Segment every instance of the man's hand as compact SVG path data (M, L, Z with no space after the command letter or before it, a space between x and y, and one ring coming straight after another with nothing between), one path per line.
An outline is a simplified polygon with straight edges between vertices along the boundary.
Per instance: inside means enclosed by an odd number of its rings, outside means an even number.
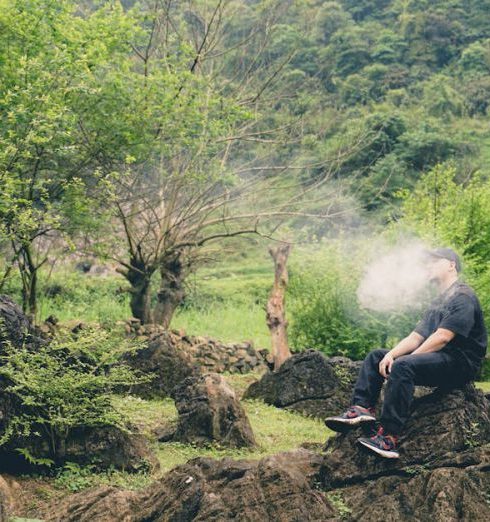
M389 351L380 362L379 365L379 373L386 379L391 371L391 368L394 362L394 358Z

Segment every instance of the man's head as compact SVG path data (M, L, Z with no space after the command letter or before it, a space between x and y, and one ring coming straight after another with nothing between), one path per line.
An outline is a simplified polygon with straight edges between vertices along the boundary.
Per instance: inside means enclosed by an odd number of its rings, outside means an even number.
M429 274L430 280L435 280L443 284L447 281L457 278L459 273L461 270L461 262L459 256L450 248L444 247L435 249L427 252Z

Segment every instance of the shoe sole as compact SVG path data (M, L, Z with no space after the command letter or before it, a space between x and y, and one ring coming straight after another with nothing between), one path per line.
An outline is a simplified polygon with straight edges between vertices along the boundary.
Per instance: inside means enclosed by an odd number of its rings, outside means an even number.
M362 439L358 439L357 442L364 447L367 448L373 452L385 458L392 459L398 459L399 457L399 452L387 451L377 447Z
M337 432L343 432L351 428L356 427L364 423L371 423L376 421L375 417L364 415L351 419L329 418L325 419L324 424L330 429Z

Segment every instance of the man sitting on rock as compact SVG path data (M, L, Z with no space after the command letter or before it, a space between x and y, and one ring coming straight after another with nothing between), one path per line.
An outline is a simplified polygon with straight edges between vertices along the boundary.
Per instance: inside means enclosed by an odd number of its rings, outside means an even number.
M330 429L341 432L349 428L376 421L375 408L383 383L386 379L385 393L379 429L374 436L358 438L358 443L385 458L398 458L398 439L408 418L415 385L434 387L453 388L475 379L487 350L487 336L480 304L473 290L457 278L462 266L457 255L451 248L439 248L428 253L428 266L429 278L437 283L441 294L432 303L412 332L391 350L376 350L368 354L362 365L354 390L351 407L342 415L326 418L325 423Z

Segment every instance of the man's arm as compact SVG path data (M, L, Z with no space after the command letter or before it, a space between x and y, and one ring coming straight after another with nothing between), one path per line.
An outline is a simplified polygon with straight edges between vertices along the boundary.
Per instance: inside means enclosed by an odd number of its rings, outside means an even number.
M425 338L417 332L413 331L407 336L403 339L389 352L392 356L395 359L403 355L411 353L415 350L419 348L423 343Z
M435 352L440 350L450 341L454 338L456 334L450 330L443 328L438 328L435 332L426 339L416 350L411 353L414 355Z
M391 367L395 359L405 354L414 353L424 342L424 337L413 330L408 336L403 339L391 350L386 354L379 364L379 373L385 378L387 378L387 374L391 371Z

